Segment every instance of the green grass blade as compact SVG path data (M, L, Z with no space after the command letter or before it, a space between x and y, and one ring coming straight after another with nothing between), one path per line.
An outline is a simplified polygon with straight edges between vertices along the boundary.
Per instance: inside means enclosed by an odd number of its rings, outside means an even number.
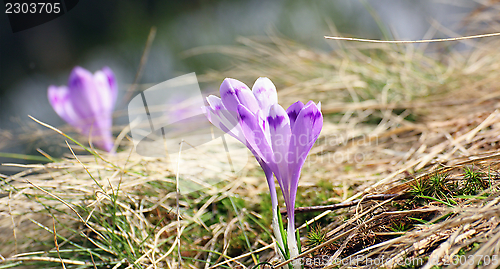
M4 152L0 152L0 157L15 159L27 160L31 161L44 162L52 162L55 160L52 160L44 156L29 155L23 154L8 153Z

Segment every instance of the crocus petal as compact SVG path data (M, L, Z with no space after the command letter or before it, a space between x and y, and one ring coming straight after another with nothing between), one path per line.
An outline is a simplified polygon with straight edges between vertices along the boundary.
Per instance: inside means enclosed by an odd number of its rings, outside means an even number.
M237 106L241 126L243 133L248 143L259 157L266 163L267 163L274 172L277 171L273 168L275 168L274 158L272 150L268 136L264 133L266 122L261 120L245 106L241 105Z
M106 66L107 67L103 67L101 70L105 75L107 77L109 86L110 87L111 95L113 100L116 100L118 92L118 87L117 83L116 78L113 71L108 67Z
M51 85L48 89L48 98L50 103L54 109L57 114L65 121L69 124L75 127L78 127L80 122L82 121L78 115L74 110L71 102L69 98L69 92L67 87L63 86L59 87Z
M71 73L68 83L69 95L68 95L72 103L74 110L79 114L81 118L85 120L89 123L93 123L96 117L96 113L101 111L102 103L99 98L100 96L96 88L96 83L95 85L93 74L86 70L80 67L75 67Z
M114 139L113 141L111 126L112 128L112 121L111 117L107 117L97 120L96 120L94 124L88 127L92 133L91 135L92 143L96 145L96 146L109 152L112 150L114 143Z
M308 154L314 143L317 139L322 128L323 122L323 117L317 106L311 101L306 104L297 116L295 123L291 130L292 134L290 140L290 157L289 170L291 177L291 185L290 189L292 204L294 204L297 187L301 169Z
M212 109L217 113L222 109L226 107L224 105L222 102L221 98L218 97L213 95L209 95L206 99Z
M276 103L270 106L267 119L269 127L270 139L275 161L280 173L275 173L285 198L285 202L288 202L290 184L288 167L289 147L291 133L289 117L286 112L280 105Z
M257 79L252 88L252 92L254 95L259 105L260 109L264 111L268 111L268 108L273 104L277 103L277 98L278 100L277 94L276 87L269 78L261 77Z
M224 132L229 133L232 135L230 132L230 131L222 122L222 120L218 114L213 108L209 107L205 107L204 109L203 107L203 112L204 112L210 122L215 126Z
M323 123L323 117L321 111L321 103L316 104L312 101L309 101L305 106L305 107L312 106L313 111L311 112L314 113L309 116L311 121L313 121L312 125L313 129L312 134L313 134L311 147L317 139L322 129Z
M98 96L99 101L101 102L100 113L108 113L113 111L117 96L116 83L114 76L111 70L108 69L102 69L107 71L106 72L102 71L98 71L94 74L95 92Z
M312 102L307 103L297 116L294 126L291 129L292 134L290 140L290 154L295 156L291 159L291 161L301 166L311 148L318 137L323 125L323 116L315 104Z
M260 108L255 97L249 88L243 83L237 80L229 78L226 78L223 82L220 87L220 92L222 101L227 109L230 111L237 111L238 107L240 104L246 107L251 111L256 111Z
M239 124L237 113L232 111L228 111L222 102L220 98L212 95L211 95L206 98L210 106L209 111L211 111L215 116L209 118L210 122L216 126L224 132L226 132L246 145L247 145L246 141Z
M304 106L304 105L301 101L297 101L297 102L293 104L286 110L290 120L290 126L292 129L294 125L297 117L299 113L302 109Z
M311 100L302 108L295 118L295 122L291 130L292 134L290 140L290 148L289 148L291 159L289 160L290 186L290 200L287 205L288 227L287 233L290 256L293 257L299 255L295 235L294 210L299 177L304 162L311 148L318 137L323 124L323 118L321 113L317 106ZM296 110L296 108L290 109L292 116Z

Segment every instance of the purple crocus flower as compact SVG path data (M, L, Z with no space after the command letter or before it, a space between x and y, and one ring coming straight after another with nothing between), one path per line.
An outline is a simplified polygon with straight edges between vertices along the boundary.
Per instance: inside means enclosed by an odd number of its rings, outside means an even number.
M316 104L311 101L305 105L300 101L293 104L285 111L277 102L276 88L268 78L258 78L251 92L246 85L239 81L226 78L220 88L221 99L210 95L207 99L210 105L208 117L211 122L222 130L228 133L246 145L254 155L265 172L270 190L273 209L277 207L277 201L276 192L272 175L276 177L284 196L288 215L287 240L291 258L297 256L298 252L295 234L294 211L297 190L301 169L310 150L318 137L323 125L323 118L320 109L320 103ZM276 227L275 220L278 213L274 209L273 214L273 230L281 247L283 246L280 234Z
M93 74L87 70L77 66L71 72L68 82L68 86L57 86L51 85L48 89L48 98L50 103L58 115L69 124L77 129L83 135L88 136L92 136L92 140L95 145L109 152L112 150L114 141L111 133L112 121L112 114L117 96L117 84L114 74L110 68L105 67Z
M267 78L258 78L251 91L244 83L234 79L226 78L222 83L220 87L220 94L222 98L217 97L213 95L208 96L207 100L210 105L206 114L209 121L223 131L232 136L247 146L261 166L265 174L270 192L273 214L272 227L279 246L284 249L283 241L278 224L278 203L276 189L273 177L273 172L269 166L250 145L246 139L240 124L237 108L240 104L250 108L261 116L266 110L267 112L272 104L277 102L277 93L274 84Z

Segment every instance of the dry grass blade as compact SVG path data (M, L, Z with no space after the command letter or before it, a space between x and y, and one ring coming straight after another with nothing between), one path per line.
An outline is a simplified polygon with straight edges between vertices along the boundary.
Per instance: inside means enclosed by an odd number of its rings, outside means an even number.
M442 42L457 41L490 37L500 36L500 33L496 32L498 33L483 34L468 36L450 38L438 39L415 40L377 40L371 39L353 38L347 37L329 36L325 36L325 39L349 41L367 42L372 43L379 43L400 44L404 44L423 43Z
M60 254L59 247L59 245L57 241L57 235L55 223L55 219L53 219L53 230L54 238L54 242L57 252L58 255L60 260L61 260L61 264L63 268L64 269L66 269L66 266Z

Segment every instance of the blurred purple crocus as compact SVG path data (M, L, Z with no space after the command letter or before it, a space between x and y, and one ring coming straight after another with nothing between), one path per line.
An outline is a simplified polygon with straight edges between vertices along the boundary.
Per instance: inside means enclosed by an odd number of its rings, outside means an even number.
M316 104L311 101L305 105L299 101L293 104L285 111L277 102L277 95L275 85L267 78L259 78L255 83L251 91L244 83L234 79L226 78L221 85L220 90L221 98L212 95L206 98L210 105L208 117L211 122L222 130L233 136L246 145L255 156L265 173L270 191L273 209L273 229L279 245L283 248L283 242L277 222L277 198L273 175L275 175L282 191L286 205L288 220L287 239L290 258L299 255L296 240L294 217L294 209L299 177L302 167L309 152L318 137L323 125L323 118L320 109L320 103Z
M117 96L117 85L114 73L110 68L105 67L93 74L87 70L77 66L71 72L68 82L68 86L57 86L51 85L48 89L48 98L50 103L58 115L69 124L78 130L82 135L93 137L92 140L95 145L109 152L112 150L114 142L111 131L112 123L112 114Z

